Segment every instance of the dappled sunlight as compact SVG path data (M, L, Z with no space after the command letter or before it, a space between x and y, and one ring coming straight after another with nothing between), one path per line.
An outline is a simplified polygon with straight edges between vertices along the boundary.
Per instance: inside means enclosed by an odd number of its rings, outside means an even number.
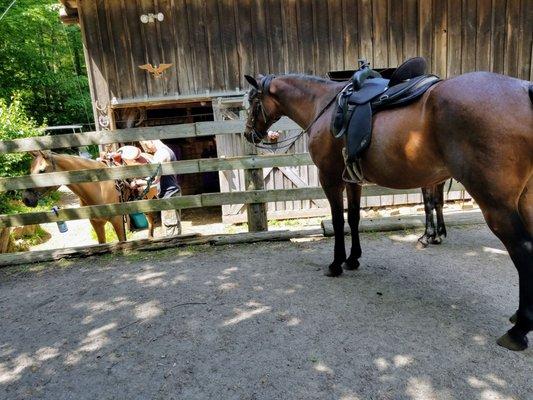
M135 317L141 320L149 320L157 317L162 314L163 311L158 301L152 300L147 303L136 305L134 309L134 313Z
M80 363L86 353L93 353L99 350L108 344L111 340L108 336L109 331L113 330L117 327L117 323L110 323L106 325L89 331L86 336L81 342L79 348L66 354L65 365L74 365Z
M412 400L437 400L440 398L445 398L439 394L433 387L431 381L427 378L409 378L407 383L406 394L408 394Z
M414 234L392 234L387 237L393 241L407 243L416 243L418 240L419 236L418 236Z
M333 370L323 363L324 362L319 361L314 365L314 369L319 372L324 373L331 375L335 374L334 373Z
M218 286L218 290L219 289L223 291L239 288L239 284L235 282L227 282Z
M34 359L24 353L17 356L9 362L10 365L6 365L7 363L0 363L0 384L10 383L19 379L22 373L25 369L30 368L34 363Z
M162 277L167 275L167 272L154 272L146 271L146 272L139 274L137 274L135 278L137 282L142 283L143 283L149 280L153 280L153 279ZM160 281L160 279L157 280Z
M501 379L497 377L492 374L488 374L482 379L475 377L468 377L467 380L468 384L473 388L478 389L480 393L479 399L484 400L513 400L516 398L501 393L498 389L507 387L507 383ZM497 385L497 388L493 387Z
M504 255L508 255L508 252L505 250L498 249L490 247L482 246L483 252L493 254Z
M223 324L223 326L227 326L234 325L246 320L263 313L271 311L271 307L262 305L262 304L253 301L246 304L250 309L246 310L239 308L234 308L234 313L235 311L236 316L227 320Z

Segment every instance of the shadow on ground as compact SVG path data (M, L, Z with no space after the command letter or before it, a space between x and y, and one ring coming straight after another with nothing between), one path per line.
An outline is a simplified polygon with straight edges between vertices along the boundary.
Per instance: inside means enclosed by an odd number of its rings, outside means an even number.
M495 345L495 339L510 327L506 319L515 311L518 293L516 273L502 246L485 227L453 228L444 244L421 251L415 249L416 235L405 233L362 235L363 256L361 269L336 279L322 277L321 268L330 261L333 240L193 248L115 257L103 257L31 268L0 270L0 312L3 320L0 335L0 399L92 399L396 399L533 399L533 350L514 354Z

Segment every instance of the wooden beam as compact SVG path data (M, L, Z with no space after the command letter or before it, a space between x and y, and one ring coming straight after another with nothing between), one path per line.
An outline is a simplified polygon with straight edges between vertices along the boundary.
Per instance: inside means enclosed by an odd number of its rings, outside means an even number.
M292 231L286 230L265 232L210 235L189 234L169 238L153 239L143 239L124 242L82 246L65 249L59 249L0 254L0 267L23 265L34 263L54 261L62 259L79 258L111 253L112 254L126 254L133 251L152 251L176 247L207 244L213 246L241 243L251 243L265 241L285 241L296 238L315 236L322 236L322 229L307 229L309 230Z
M217 134L235 134L243 132L245 121L239 120L232 121L218 121L200 122L189 124L181 124L152 127L145 127L122 129L110 131L90 132L36 137L4 141L0 141L0 153L7 153L26 152L30 151L74 147L78 147L95 144L106 144L146 140L182 138L188 138L202 136L209 136ZM272 126L273 130L283 130L300 129L294 122L285 117Z
M151 164L114 167L110 168L102 164L102 169L90 169L47 173L8 178L0 178L0 192L4 191L53 186L87 182L93 182L150 176L157 171L158 164ZM185 174L205 172L226 170L289 166L311 165L312 161L308 153L287 155L259 155L213 159L184 160L162 164L162 175L179 174Z
M7 215L0 215L0 228L15 226L20 226L51 222L63 221L122 215L138 212L147 212L177 209L181 209L244 203L257 203L290 200L299 200L325 197L322 188L303 188L299 189L269 190L223 193L214 193L184 196L165 199L144 200L122 203L60 209L58 215L51 212L42 212Z

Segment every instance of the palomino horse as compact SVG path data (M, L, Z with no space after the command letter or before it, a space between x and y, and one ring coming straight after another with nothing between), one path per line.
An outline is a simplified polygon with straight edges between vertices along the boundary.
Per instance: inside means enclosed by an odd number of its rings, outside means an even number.
M527 348L527 335L533 328L533 87L530 82L487 72L473 72L442 81L434 85L419 99L403 107L380 111L372 119L373 136L369 146L362 156L361 166L367 180L382 186L399 189L429 187L452 177L463 184L479 205L490 228L506 247L519 275L519 305L517 313L511 319L515 324L497 343L513 351ZM358 231L361 186L354 184L346 185L348 200L348 221L352 231L352 247L350 257L346 257L343 233L344 224L342 195L344 186L342 175L345 166L341 152L345 141L335 139L330 132L333 110L333 100L346 84L309 76L287 75L278 77L260 77L260 81L248 76L247 81L253 86L249 94L250 110L245 135L250 142L259 142L266 136L268 128L284 114L303 127L309 136L309 152L319 171L319 179L330 203L335 234L334 259L327 269L327 276L341 275L343 262L346 269L357 269L361 252Z
M31 152L34 157L30 171L31 174L36 174L60 171L66 171L86 169L100 169L104 166L101 162L76 156L57 154L47 151ZM81 206L120 203L120 194L117 189L115 181L111 180L109 181L71 184L67 185L70 190L79 197ZM126 241L126 238L122 215L117 216L89 219L96 233L99 243L105 243L105 223L110 221L118 237L119 241ZM25 190L23 196L23 202L30 207L35 207L40 196L44 194L57 189L57 187L47 187L49 188L29 189ZM149 225L149 233L153 233L153 222L148 217Z

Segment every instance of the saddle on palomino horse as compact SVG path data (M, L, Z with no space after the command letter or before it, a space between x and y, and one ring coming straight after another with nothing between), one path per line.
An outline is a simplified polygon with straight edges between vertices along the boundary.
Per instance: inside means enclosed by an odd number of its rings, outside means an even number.
M441 79L434 75L426 74L427 64L424 58L416 57L406 61L399 67L395 69L387 69L380 72L370 69L369 64L364 60L359 60L360 65L358 70L354 73L349 83L339 94L337 98L337 107L333 115L331 131L336 138L346 137L345 159L347 166L355 164L355 168L347 168L353 181L363 182L363 176L357 165L362 154L369 146L371 139L373 115L382 110L403 106L417 99L433 85ZM389 79L384 77L390 75Z

